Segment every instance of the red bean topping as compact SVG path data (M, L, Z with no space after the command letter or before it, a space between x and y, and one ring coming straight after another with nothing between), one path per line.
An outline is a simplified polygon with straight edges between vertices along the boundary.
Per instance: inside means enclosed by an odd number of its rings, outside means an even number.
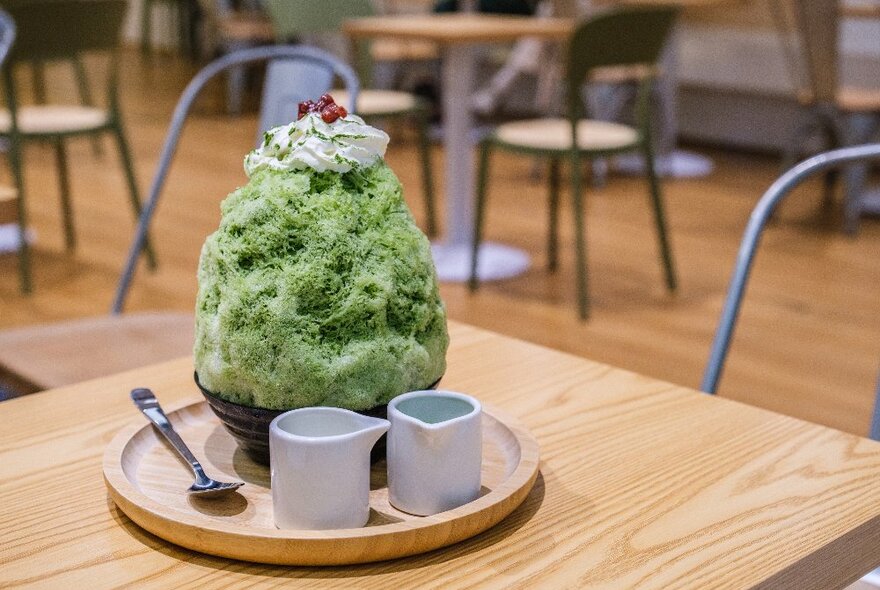
M325 93L320 97L318 102L316 106L319 111L330 105L335 104L335 101L331 95Z
M318 113L326 123L331 123L342 117L346 117L348 113L344 107L336 104L334 98L329 94L323 94L316 103L310 100L299 103L298 110L298 120L310 113Z
M299 103L298 112L298 120L304 117L305 115L314 110L315 105L312 100L308 100L303 102Z

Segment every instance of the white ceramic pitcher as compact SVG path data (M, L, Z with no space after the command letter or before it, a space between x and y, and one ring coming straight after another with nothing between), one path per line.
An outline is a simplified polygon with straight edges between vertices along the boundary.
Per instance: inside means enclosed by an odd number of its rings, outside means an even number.
M365 416L345 409L325 407L312 407L289 411L275 418L270 425L270 452L271 486L275 524L278 528L319 530L363 527L369 520L370 452L375 443L390 428L387 420Z
M459 393L447 391L415 391L396 397L389 403L388 412L391 428L388 435L387 454L389 499L392 505L404 512L425 516L449 510L477 499L480 493L482 456L481 405L475 398Z

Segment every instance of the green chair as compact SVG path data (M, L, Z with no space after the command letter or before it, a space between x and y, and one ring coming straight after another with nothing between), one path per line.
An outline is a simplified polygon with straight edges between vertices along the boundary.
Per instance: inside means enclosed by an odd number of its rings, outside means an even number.
M85 66L80 55L73 55L70 59L70 64L74 75L81 104L85 106L94 106L94 102L89 84L88 77ZM47 94L44 67L44 63L35 61L32 65L33 72L32 73L35 104L45 104L47 101ZM98 156L102 155L103 150L99 137L91 138L94 154Z
M22 292L31 292L31 282L28 246L25 239L26 219L23 173L23 144L32 140L45 141L54 145L59 178L66 246L71 250L75 248L76 240L70 196L65 140L73 137L92 136L109 133L115 137L121 158L135 219L140 215L141 205L133 167L122 124L117 90L118 78L118 43L127 5L126 0L7 0L2 4L15 22L17 30L16 41L3 67L3 79L7 109L0 111L0 135L9 140L9 158L17 191L20 232L20 272ZM81 54L94 51L105 52L110 55L110 72L107 83L107 107L103 109L77 104L20 104L14 74L15 65L76 60ZM149 244L145 247L150 268L155 268L155 260Z
M325 0L318 2L311 0L266 0L266 7L275 27L277 37L281 40L299 38L309 35L340 32L344 19L372 16L376 13L370 0ZM399 91L362 89L359 94L355 112L366 119L408 117L417 121L417 127L426 213L427 235L432 236L437 235L432 169L430 161L430 147L427 132L429 113L428 107L417 95ZM339 104L349 104L348 98L344 91L334 90L330 92ZM368 79L368 67L360 67L361 79ZM360 63L365 66L370 64Z
M550 118L519 121L500 125L481 143L475 222L469 287L473 291L479 286L476 271L485 215L488 167L491 152L496 149L549 158L550 211L548 241L550 270L555 270L557 265L557 227L561 161L568 159L571 169L571 188L575 220L578 302L580 319L587 319L589 314L581 168L582 158L602 158L633 151L641 152L647 163L647 176L656 223L662 262L667 286L673 292L676 288L676 274L667 235L663 203L655 170L650 128L649 100L654 67L646 68L651 74L642 77L637 98L637 128L620 124L581 118L583 109L582 85L595 71L612 67L656 65L675 18L676 10L670 7L617 9L597 15L579 25L569 42L567 61L567 118Z

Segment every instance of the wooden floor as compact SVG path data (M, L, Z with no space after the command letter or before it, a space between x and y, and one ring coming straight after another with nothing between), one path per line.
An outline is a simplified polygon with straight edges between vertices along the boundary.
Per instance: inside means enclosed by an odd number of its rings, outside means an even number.
M565 195L560 270L553 275L545 269L546 187L533 177L532 160L503 155L494 162L487 237L528 250L533 256L533 268L516 279L484 285L474 296L458 283L441 285L449 317L695 388L699 384L739 240L752 206L778 172L776 159L715 151L716 172L703 180L668 180L664 186L681 285L678 293L670 296L663 287L644 182L613 175L604 189L588 191L588 241L593 318L582 324L576 318L571 218ZM857 433L866 433L880 356L880 220L866 220L856 240L847 238L817 219L817 185L801 189L764 240L721 391L724 396ZM53 153L47 146L33 146L26 153L28 207L37 238L34 258L35 292L30 298L19 294L15 256L0 256L0 328L106 313L134 226L116 153L108 140L99 158L85 140L70 145L73 196L80 242L76 253L64 252ZM153 274L139 272L128 309L192 309L196 290L195 272L200 245L218 223L218 203L229 191L245 182L242 160L255 138L255 117L229 118L222 114L219 86L202 103L186 130L153 229L161 268ZM123 105L141 186L145 192L153 173L173 105L193 69L172 58L159 58L145 65L134 53L125 57ZM391 127L393 141L386 159L402 179L407 200L420 223L424 220L414 140L407 129ZM62 71L51 78L61 94L71 85ZM433 155L439 177L444 157L438 146Z

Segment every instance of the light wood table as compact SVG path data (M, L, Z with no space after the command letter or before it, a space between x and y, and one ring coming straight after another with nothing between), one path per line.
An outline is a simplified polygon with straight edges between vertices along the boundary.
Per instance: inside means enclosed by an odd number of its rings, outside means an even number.
M470 103L474 90L475 46L494 43L511 42L523 37L533 37L549 39L566 39L576 25L574 19L507 16L471 13L465 14L401 15L355 19L345 23L343 29L353 39L385 38L432 41L441 48L446 193L445 240L432 248L439 279L449 281L464 281L469 278L474 212L474 167L472 143L473 123ZM528 255L521 251L501 244L485 243L481 246L479 273L481 280L494 280L514 276L524 271L529 265Z
M98 588L124 586L143 588L296 587L420 588L505 587L536 588L839 588L880 564L880 443L693 391L453 322L445 388L467 392L519 418L541 443L542 464L538 481L523 505L501 524L471 540L421 556L370 565L321 569L265 566L212 557L183 550L139 529L110 502L102 480L102 453L122 425L141 419L128 398L130 388L149 385L167 408L198 397L188 358L0 403L0 587Z

